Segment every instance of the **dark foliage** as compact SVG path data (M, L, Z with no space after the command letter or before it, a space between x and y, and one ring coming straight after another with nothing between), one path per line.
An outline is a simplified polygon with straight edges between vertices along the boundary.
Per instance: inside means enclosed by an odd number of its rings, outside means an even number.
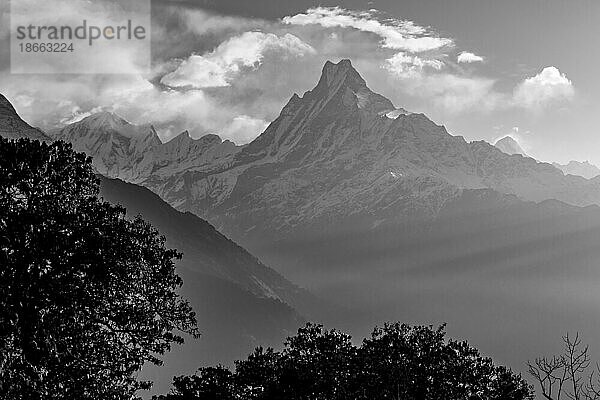
M491 359L483 357L466 343L446 339L443 326L437 329L423 326L414 327L396 323L375 329L370 338L364 340L360 347L353 346L350 336L335 330L324 330L322 326L310 324L299 330L297 335L288 339L282 352L259 348L245 360L237 362L233 373L222 367L201 368L195 376L174 378L172 393L158 397L154 400L206 400L210 399L271 400L281 399L314 400L349 400L353 399L376 400L437 400L441 399L464 400L521 400L533 398L532 388L518 375L504 367L494 365Z
M127 220L124 208L111 205L98 198L99 187L89 159L72 151L71 146L61 142L49 144L23 139L13 143L0 137L0 399L131 399L138 390L149 387L149 383L137 381L136 374L145 362L160 364L160 355L168 351L173 343L183 343L180 332L196 334L195 317L189 305L176 292L183 282L175 273L174 260L181 256L178 252L165 248L165 239L151 226L140 218Z

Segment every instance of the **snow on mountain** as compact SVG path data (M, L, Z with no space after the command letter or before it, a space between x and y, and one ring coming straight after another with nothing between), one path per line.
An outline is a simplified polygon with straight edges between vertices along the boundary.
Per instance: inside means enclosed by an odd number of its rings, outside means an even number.
M103 112L90 116L51 134L53 138L71 143L76 151L80 151L92 156L95 168L102 174L109 177L118 177L131 182L138 182L140 178L149 174L153 166L152 149L161 144L156 132L152 126L136 126L131 124L113 113Z
M215 167L222 162L226 164L228 159L239 150L233 142L226 140L223 142L219 136L212 134L206 135L198 139L192 139L187 131L182 133L168 142L154 149L155 174L162 176L169 176L182 170L190 170L194 168Z
M573 176L566 176L554 166L519 155L510 155L483 141L469 143L459 136L454 136L422 114L408 112L370 89L348 59L335 64L327 61L317 86L301 96L294 94L278 116L261 135L248 145L238 147L211 134L195 141L185 133L162 145L151 128L132 128L115 118L102 117L100 125L85 120L64 128L59 136L94 157L101 173L145 185L178 209L192 212L209 220L226 233L239 240L263 235L276 236L310 227L327 225L329 220L341 225L353 220L369 227L419 216L435 217L442 207L466 189L491 189L527 200L557 199L576 205L600 204L600 183ZM520 149L507 139L497 145L510 144L512 151Z
M497 142L493 145L505 153L511 155L520 154L518 155L528 156L516 140L510 136L506 136L496 141Z
M600 168L592 164L587 161L582 162L574 161L570 161L569 163L564 165L557 163L553 163L554 166L562 171L566 174L581 176L587 179L591 179L600 175Z
M567 178L550 164L540 163L530 158L509 156L486 142L467 143L462 137L450 135L445 128L434 123L421 113L399 113L394 120L385 115L398 109L388 100L372 92L348 60L335 64L328 62L316 87L302 96L294 95L264 133L236 154L228 168L222 170L187 172L170 177L168 185L154 186L153 190L182 208L203 215L236 237L290 231L327 221L354 219L389 222L417 215L435 216L445 203L459 195L462 190L488 188L538 201L550 198L556 198L578 204L590 204L600 200L597 188L580 189L583 181ZM177 194L165 188L177 188Z
M407 115L411 113L402 108L400 108L389 112L385 114L388 118L395 119L402 115Z
M115 114L103 112L88 117L80 121L67 126L53 133L54 139L70 142L76 150L92 156L94 165L100 173L108 177L118 178L135 183L141 182L154 174L158 176L169 176L177 172L207 165L215 165L237 151L237 147L230 141L223 142L217 135L208 135L196 140L192 139L186 131L165 144L161 142L154 128L150 125L139 126L131 124Z

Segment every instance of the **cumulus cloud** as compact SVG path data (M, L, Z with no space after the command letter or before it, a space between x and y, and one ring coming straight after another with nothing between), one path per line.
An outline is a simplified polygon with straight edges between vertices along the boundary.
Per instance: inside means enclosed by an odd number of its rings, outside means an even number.
M221 130L220 135L223 139L229 139L239 144L246 144L250 142L259 135L267 128L268 124L266 121L245 115L241 115L233 118L233 120L225 128Z
M472 63L483 62L484 58L475 54L471 52L463 51L458 55L457 60L458 63Z
M353 28L364 32L368 32L378 35L381 39L382 47L392 49L417 53L434 50L453 45L452 39L435 36L429 30L410 21L395 19L387 19L381 22L374 11L364 11L360 12L348 10L338 7L317 7L296 15L284 17L282 21L286 24L297 25L309 25L316 24L328 28Z
M401 77L407 78L416 77L426 68L430 68L434 70L441 70L445 64L441 61L437 59L425 59L418 57L420 56L406 54L405 52L399 52L387 60L384 66L387 70Z
M539 109L553 103L571 100L575 93L575 91L572 83L565 74L560 72L558 68L552 66L544 68L539 74L526 79L515 88L514 95L514 100L516 105L528 108Z
M182 62L176 70L165 75L161 80L163 84L173 87L186 87L201 88L229 86L231 81L239 74L242 68L256 68L261 64L266 53L272 51L280 51L286 56L300 56L316 52L311 46L292 34L288 33L282 36L269 33L250 31L234 37L224 42L211 52L201 55L193 55Z

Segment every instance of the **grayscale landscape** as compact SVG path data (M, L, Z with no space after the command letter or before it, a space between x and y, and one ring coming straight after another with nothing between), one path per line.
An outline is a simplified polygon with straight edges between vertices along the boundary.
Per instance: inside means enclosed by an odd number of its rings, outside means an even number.
M179 292L195 310L200 336L166 353L164 366L144 366L141 375L155 382L151 394L168 393L173 376L193 374L198 367L220 364L230 367L260 346L281 349L284 341L308 321L350 333L357 344L376 327L393 320L413 325L445 325L449 336L472 343L480 352L536 384L527 362L562 351L562 335L580 332L594 361L598 356L600 290L600 157L597 130L598 78L580 64L597 65L600 56L590 48L600 8L593 2L523 1L455 0L444 2L342 1L324 6L311 1L155 1L153 5L153 68L149 75L10 75L0 54L0 136L12 140L24 138L49 144L62 141L90 157L103 201L124 206L130 219L139 215L166 237L166 245L184 254L175 264L183 285Z

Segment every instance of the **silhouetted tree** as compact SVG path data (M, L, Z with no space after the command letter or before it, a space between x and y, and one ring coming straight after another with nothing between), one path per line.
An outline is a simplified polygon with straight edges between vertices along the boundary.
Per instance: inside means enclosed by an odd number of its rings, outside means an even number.
M287 339L279 362L277 386L277 392L278 398L295 399L346 399L349 395L348 391L354 370L356 349L352 344L350 336L335 330L324 330L322 325L308 324L304 327L299 329L297 335Z
M279 379L281 359L282 355L271 348L266 349L259 347L245 360L236 362L236 382L239 387L242 388L243 398L251 400L265 398L273 398L277 396L281 390L278 383Z
M111 205L98 198L99 184L88 158L72 151L71 146L61 142L49 144L23 139L13 143L0 137L0 399L131 399L137 390L150 387L148 382L140 382L135 375L145 362L160 364L159 356L170 349L171 344L184 342L178 331L196 334L195 317L189 305L176 292L183 282L175 273L174 260L181 254L165 248L165 239L142 218L127 219L123 208Z
M363 372L360 377L365 399L423 400L428 399L523 399L530 397L531 389L525 381L505 368L494 366L492 360L481 356L477 350L471 347L465 342L446 340L444 326L434 329L424 326L411 327L405 324L394 323L374 330L371 338L365 340L360 350L360 358Z
M229 370L221 366L215 367L207 367L199 369L196 375L175 377L173 383L174 388L171 394L158 396L154 396L153 399L160 400L192 400L196 399L205 400L232 400L244 398L239 396L238 387L235 383L233 375Z
M359 348L353 345L349 336L335 330L328 331L319 325L310 324L299 330L297 335L288 339L282 351L258 349L245 360L237 362L233 378L227 381L227 385L234 381L235 388L227 387L227 392L237 400L274 400L283 399L312 400L382 400L386 399L429 400L449 399L456 400L521 400L533 398L532 389L520 376L501 366L495 366L489 358L481 357L478 351L467 344L445 339L444 326L437 329L424 326L412 327L400 324L388 324L381 328L376 328L370 338L364 340ZM193 395L195 388L206 387L203 381L204 369L198 375L183 382L180 377L175 379L172 394L157 399L166 400L194 400L205 398Z
M589 355L589 347L583 344L578 332L574 337L568 334L563 337L564 349L562 354L549 357L543 357L529 363L529 371L539 385L543 397L549 400L571 399L576 400L600 400L600 365L596 364L595 368L591 368L591 359Z

